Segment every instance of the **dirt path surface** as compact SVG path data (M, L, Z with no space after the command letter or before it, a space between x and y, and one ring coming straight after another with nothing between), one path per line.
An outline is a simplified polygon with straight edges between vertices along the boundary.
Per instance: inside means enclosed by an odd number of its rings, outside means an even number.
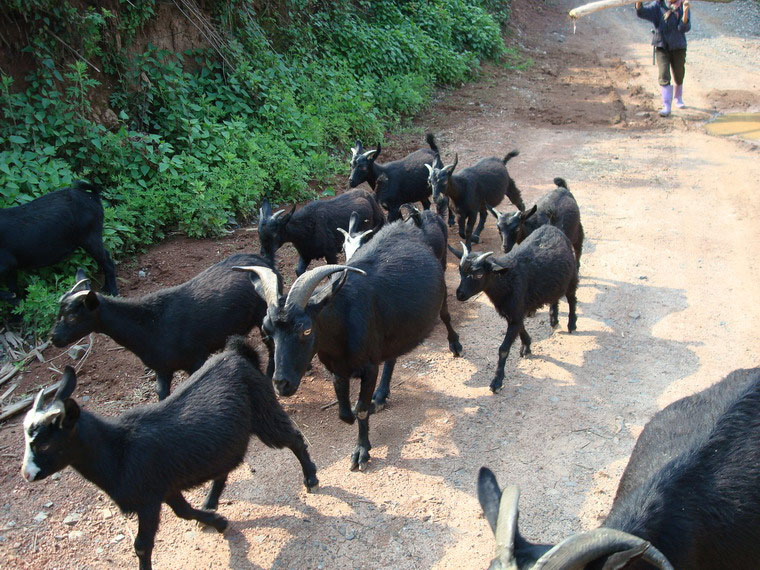
M760 337L754 300L760 295L760 151L751 142L707 136L703 123L717 112L760 111L760 44L758 3L746 0L725 4L694 3L685 95L689 107L664 120L656 116L656 70L651 64L648 25L636 19L632 8L607 11L579 21L576 35L564 15L576 2L515 0L513 40L535 63L523 73L489 66L480 82L442 95L431 111L418 119L419 130L394 139L388 153L399 156L420 145L424 128L436 132L447 163L457 150L461 167L518 148L521 154L508 165L528 205L549 189L554 176L564 176L580 204L586 239L582 262L577 334L566 334L566 304L560 304L561 328L552 334L545 309L528 322L534 355L521 360L515 347L507 362L504 391L493 396L488 389L506 326L485 297L449 305L464 346L464 358L452 359L441 325L421 347L398 362L389 408L371 419L372 463L366 474L347 471L357 429L338 421L336 408L320 409L333 400L332 388L321 365L284 404L307 437L322 482L318 494L305 494L296 460L253 441L245 464L233 473L219 510L232 524L223 536L178 519L165 507L154 554L156 568L483 568L490 557L494 542L474 496L478 467L490 465L501 481L522 487L520 530L530 539L550 542L597 525L609 508L618 481L640 429L655 411L674 400L708 386L732 370L760 364ZM132 547L137 520L121 515L110 500L69 468L58 478L28 485L20 476L23 433L18 418L0 430L0 567L99 568L137 566ZM170 240L119 269L128 297L182 281L232 252L250 249L256 233L242 230L223 240ZM96 336L94 349L82 367L78 399L87 407L110 415L155 397L139 361L104 336ZM56 377L39 364L23 375L18 395ZM495 224L490 219L478 250L499 250ZM448 280L451 294L458 283L456 264L450 262ZM192 504L200 504L205 488L187 494ZM292 251L282 266L292 280Z

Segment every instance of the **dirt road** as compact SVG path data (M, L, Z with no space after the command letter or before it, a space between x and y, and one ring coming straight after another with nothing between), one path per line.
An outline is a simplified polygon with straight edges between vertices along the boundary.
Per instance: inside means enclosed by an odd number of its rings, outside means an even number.
M563 15L575 2L515 0L513 40L535 63L523 73L489 66L478 83L447 93L416 124L420 127L394 140L393 151L398 156L419 145L426 128L436 133L447 160L457 151L461 167L518 148L521 154L508 165L528 205L551 187L554 176L564 176L580 204L587 238L582 262L577 334L566 334L566 305L560 304L561 329L552 334L546 309L529 321L534 355L521 360L515 348L507 361L505 389L494 397L488 388L506 326L484 297L449 305L464 346L464 358L451 358L442 326L418 350L399 361L389 408L371 419L372 465L366 474L347 471L357 428L340 423L335 409L320 410L334 398L321 366L285 404L307 437L320 471L321 491L308 496L301 487L299 467L293 457L252 442L246 465L234 472L219 511L232 522L224 536L202 530L164 510L154 555L156 568L483 568L490 557L494 542L475 498L475 478L480 465L489 465L502 481L521 485L521 532L531 540L557 541L569 533L594 527L609 509L617 482L641 427L656 410L678 398L708 386L733 369L760 364L756 301L760 293L760 152L752 142L707 136L702 124L717 111L760 111L760 28L743 25L760 16L757 3L747 0L726 4L694 3L685 95L689 107L664 120L656 116L656 70L651 64L648 24L637 21L632 8L602 12L579 22L576 35ZM136 565L131 544L137 521L122 516L106 497L69 469L58 479L31 485L21 479L22 436L18 420L0 432L5 464L0 475L0 556L5 567L99 568ZM138 362L100 336L82 373L86 407L110 413L153 397ZM249 247L253 233L240 232L230 239L200 242L176 241L161 245L121 272L150 269L146 283L128 276L127 295L179 282L228 253ZM493 220L484 231L483 251L499 249ZM24 380L28 385L50 379L45 367L36 367ZM459 279L452 260L448 280L452 293ZM205 490L195 490L188 498L198 505ZM81 513L79 523L64 524L64 517Z

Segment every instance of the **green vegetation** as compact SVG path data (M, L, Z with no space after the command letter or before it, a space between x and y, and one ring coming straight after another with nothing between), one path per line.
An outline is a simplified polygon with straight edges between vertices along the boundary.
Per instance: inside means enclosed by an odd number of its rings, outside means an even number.
M24 36L23 52L34 61L34 70L24 78L0 74L0 207L22 204L81 177L105 186L106 244L116 259L161 239L172 228L194 237L219 235L231 220L244 220L253 214L264 194L276 201L302 199L314 195L308 183L332 194L323 182L345 172L346 149L356 137L373 142L426 104L435 85L458 84L476 75L481 60L507 55L499 30L509 17L509 1L481 0L280 1L257 3L229 0L207 0L203 14L188 1L162 6L154 0L119 0L117 12L68 0L7 0L6 9ZM83 255L53 270L20 277L30 295L17 311L37 332L47 331L60 289L71 282L75 263L95 270L94 264ZM179 54L150 45L150 25L159 29L169 16L185 23L188 30L200 30L201 44Z

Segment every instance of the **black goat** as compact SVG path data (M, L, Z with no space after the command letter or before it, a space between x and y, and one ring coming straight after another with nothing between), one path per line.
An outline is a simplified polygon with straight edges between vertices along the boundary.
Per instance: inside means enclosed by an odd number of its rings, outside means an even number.
M261 327L267 306L248 279L231 271L231 267L241 265L256 265L271 268L267 261L255 254L235 254L209 268L183 284L153 292L134 299L115 298L99 294L91 290L88 281L80 271L77 275L77 283L72 290L61 296L59 318L52 331L52 341L55 346L62 347L92 332L104 333L131 351L147 366L156 372L156 389L160 400L168 396L174 371L184 370L191 374L201 367L210 354L222 348L230 335L246 334L255 326ZM270 351L269 376L273 370L272 343L262 334Z
M381 144L374 150L364 151L361 141L356 140L356 147L352 148L351 169L349 180L349 187L353 188L366 181L373 188L378 201L388 212L388 221L393 222L400 218L399 208L403 203L420 201L425 209L429 209L431 192L427 182L427 174L426 165L433 164L438 151L433 135L428 132L426 139L430 149L420 149L399 160L379 165L376 160L381 151ZM378 179L384 175L386 180L378 186Z
M43 408L43 390L39 394L24 421L26 448L21 474L29 481L41 480L69 465L105 492L124 513L136 513L139 525L134 547L142 569L149 569L162 503L166 503L180 518L197 520L223 533L229 522L215 511L229 473L242 463L252 433L270 448L290 448L300 462L308 492L317 487L316 467L309 456L302 434L296 429L277 400L270 381L260 372L257 353L239 338L230 340L224 352L212 358L171 396L159 403L139 406L115 418L106 418L81 409L71 397L76 385L74 369L66 366L63 379L51 405ZM181 492L209 481L213 481L202 509L192 508Z
M558 187L546 194L528 211L509 214L499 212L489 207L490 211L496 218L502 241L503 250L506 254L517 244L521 243L524 239L539 227L546 224L550 224L562 230L571 242L575 251L578 267L580 262L584 237L584 231L581 223L579 207L574 197L568 188L564 179L558 177L553 180Z
M295 281L287 297L283 298L276 290L274 275L267 269L259 267L247 268L260 275L256 285L268 301L268 312L263 324L265 333L275 341L274 385L281 396L293 396L314 353L333 375L340 419L351 424L358 418L359 430L357 445L351 457L351 469L365 469L369 460L369 414L384 406L388 391L375 391L379 365L385 361L381 386L389 386L396 358L414 349L429 335L439 315L447 326L450 350L458 357L461 347L444 309L446 286L441 265L426 241L420 229L411 224L397 222L385 226L351 258L350 265L327 265L310 270ZM350 405L350 378L361 377L359 398L353 412ZM336 272L344 272L340 278L334 279L315 293L315 289L323 279Z
M458 300L463 301L484 290L499 314L508 321L508 329L500 347L496 374L490 385L491 391L496 392L501 389L504 376L504 366L512 344L519 334L522 343L520 355L524 356L530 353L531 339L524 327L524 319L546 304L550 304L550 321L552 328L558 325L558 300L565 295L569 304L568 332L576 331L576 292L578 277L576 261L570 242L560 230L553 226L542 226L510 253L499 257L492 257L493 253L469 253L465 245L462 254L451 249L460 259L460 282L456 294Z
M504 547L492 564L491 568L561 568L569 570L592 568L727 570L756 567L760 554L760 410L760 368L734 371L719 383L701 392L674 402L652 418L641 433L622 478L611 510L601 528L568 538L557 546L529 544L517 530L517 489L512 487L500 491L494 475L483 467L477 484L480 502L493 531L499 526Z
M275 252L285 243L292 242L299 255L299 259L296 274L301 275L312 260L324 257L329 264L335 264L344 239L338 228L348 229L348 221L352 212L357 212L360 223L358 229L368 229L383 225L385 217L373 194L365 190L352 190L330 199L313 201L296 212L295 204L287 214L282 210L272 213L269 203L265 200L261 208L258 228L261 247L261 255L267 257L273 267Z
M104 213L100 198L102 187L78 180L72 187L52 192L23 205L0 210L0 272L9 290L0 294L0 298L15 304L20 294L17 281L17 270L35 269L60 262L81 247L95 259L105 277L104 290L113 296L118 294L114 264L102 241Z
M460 237L464 239L468 248L473 242L478 243L488 214L487 206L493 207L499 204L505 196L522 212L525 208L521 194L514 181L509 175L505 165L512 158L520 153L516 150L506 155L503 159L492 157L481 160L473 166L464 169L457 174L452 174L458 163L458 154L452 164L447 166L432 165L427 167L429 172L428 181L439 215L444 216L447 208L451 208L456 213ZM476 229L475 223L479 213L480 218Z

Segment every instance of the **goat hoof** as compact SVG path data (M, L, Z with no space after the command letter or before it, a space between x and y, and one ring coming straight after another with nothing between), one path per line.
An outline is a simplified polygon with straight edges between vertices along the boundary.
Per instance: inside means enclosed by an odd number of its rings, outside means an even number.
M568 333L570 334L577 329L576 325L574 323L572 324L568 324Z
M551 329L556 329L559 324L559 321L557 320L551 319L550 322L550 326L553 328Z
M377 413L383 410L386 406L386 399L378 400L373 399L370 406L370 414Z
M319 481L314 477L303 482L306 488L307 493L314 493L318 490L319 486Z
M503 380L499 378L496 378L491 382L490 387L491 391L495 394L499 392L503 387Z
M520 351L520 356L523 357L527 356L531 354L531 350L529 346L521 346Z
M471 237L471 242L477 244L480 242L480 236L476 234L473 234Z
M462 344L458 341L454 343L450 343L449 347L451 352L454 357L461 357L463 350Z
M364 471L367 469L370 459L369 450L361 445L358 445L352 455L351 460L351 465L350 470L353 471L359 470L360 471Z

